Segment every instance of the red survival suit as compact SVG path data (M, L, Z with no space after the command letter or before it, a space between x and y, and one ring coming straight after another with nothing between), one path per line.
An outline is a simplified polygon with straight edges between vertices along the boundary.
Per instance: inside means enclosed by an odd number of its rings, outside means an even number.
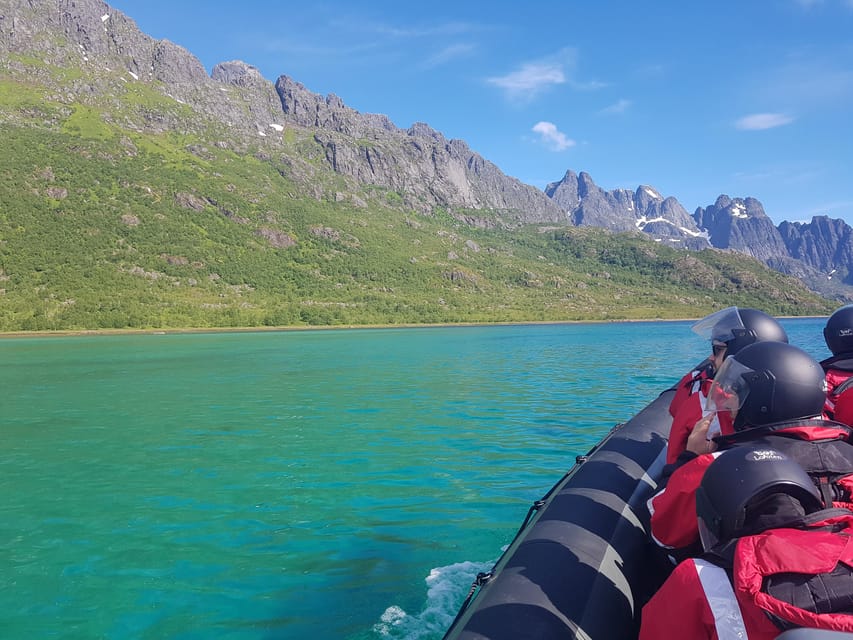
M675 386L676 392L669 405L669 412L671 416L675 417L679 409L686 399L697 393L701 390L707 392L710 382L704 382L712 380L714 373L714 367L710 360L705 360L695 369L685 374L682 378Z
M713 381L714 369L713 363L706 360L695 369L685 374L675 386L676 392L669 405L669 411L673 419L667 445L666 464L674 464L679 454L685 450L687 440L695 425L703 416L708 392ZM721 429L723 433L731 433L731 420Z
M670 465L675 464L680 454L685 451L688 439L696 423L703 417L707 400L707 394L713 381L712 379L704 379L701 385L701 389L685 398L674 415L670 430L667 447L666 464ZM734 433L730 412L719 412L714 417L718 431L724 435L729 435ZM712 428L716 425L712 424Z
M676 638L706 639L739 638L753 640L772 640L786 629L800 627L853 632L853 536L853 513L839 509L830 509L809 515L809 523L802 528L780 528L741 538L735 544L732 561L722 561L709 554L706 559L689 559L680 563L661 588L642 610L640 640L652 640ZM731 567L731 576L725 571L724 566Z
M721 449L742 445L768 447L782 452L802 466L817 484L825 503L844 508L853 508L853 444L847 440L853 439L853 428L836 422L814 418L749 429L727 436L715 438ZM667 549L683 550L696 544L699 540L695 502L695 494L706 469L716 457L717 453L698 455L685 451L680 455L665 487L647 502L651 516L651 534L656 543Z
M825 378L827 385L827 397L824 407L824 416L848 425L853 424L853 392L847 393L853 386L853 357L849 353L839 356L834 356L825 360L820 363L825 372Z

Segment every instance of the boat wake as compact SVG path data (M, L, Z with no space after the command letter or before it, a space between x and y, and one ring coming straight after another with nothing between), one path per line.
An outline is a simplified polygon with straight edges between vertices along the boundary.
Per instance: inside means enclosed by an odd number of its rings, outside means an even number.
M393 605L386 609L379 622L374 625L373 630L378 637L394 640L431 640L442 637L452 622L474 579L478 573L490 571L495 561L480 563L467 561L433 569L425 580L427 587L427 598L422 610L416 614L409 614L399 606Z

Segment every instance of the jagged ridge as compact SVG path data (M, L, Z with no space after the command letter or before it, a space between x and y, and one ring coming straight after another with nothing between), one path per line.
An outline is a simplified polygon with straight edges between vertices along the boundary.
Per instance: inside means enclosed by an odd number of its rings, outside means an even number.
M698 208L691 216L674 197L663 198L652 186L640 185L635 192L623 189L606 191L598 187L587 173L574 174L570 169L560 181L549 184L544 191L566 212L573 224L603 227L616 232L638 230L649 234L657 240L688 249L697 250L710 247L735 251L752 256L774 269L801 279L815 291L845 300L853 300L853 272L853 229L843 221L816 215L810 223L792 223L785 221L776 226L767 215L761 203L753 198L732 198L721 194L713 205Z
M319 199L329 197L367 207L372 186L398 193L403 207L429 215L443 209L470 226L511 228L530 223L602 227L614 231L641 231L674 246L696 250L711 247L747 253L775 269L800 277L818 292L853 299L849 289L837 286L851 279L852 232L843 221L815 217L811 223L785 223L775 228L756 199L720 196L712 206L697 209L692 217L673 196L665 198L651 186L603 191L585 173L570 172L543 192L506 175L460 140L449 140L422 122L401 130L384 115L358 113L333 94L321 97L283 74L272 84L256 68L241 61L220 62L208 76L198 59L182 47L166 40L155 40L139 31L134 21L100 0L1 0L0 5L0 40L3 70L14 77L53 86L57 103L99 104L105 120L131 130L153 132L178 131L206 136L213 144L243 153L257 148L260 156L279 163L281 172L300 182ZM131 88L156 92L165 99L154 107L140 103L134 111L115 98ZM82 68L83 76L57 79L55 68ZM341 179L331 185L317 168L318 163ZM44 66L28 64L21 58L33 54ZM293 138L302 144L300 155L291 153Z

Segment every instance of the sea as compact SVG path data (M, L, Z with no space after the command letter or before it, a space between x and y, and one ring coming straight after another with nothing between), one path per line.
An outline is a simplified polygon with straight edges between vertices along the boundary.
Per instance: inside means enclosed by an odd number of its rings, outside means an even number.
M708 346L685 321L618 323L18 337L0 338L0 637L28 639L222 639L439 640L450 625L476 574L491 567L514 537L530 506L615 425L626 421L708 354ZM781 320L792 341L819 359L829 356L821 336L825 318Z

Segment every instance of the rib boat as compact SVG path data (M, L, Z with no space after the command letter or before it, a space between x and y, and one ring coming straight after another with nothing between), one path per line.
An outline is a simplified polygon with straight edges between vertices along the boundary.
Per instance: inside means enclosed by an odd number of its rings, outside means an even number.
M641 608L672 570L672 563L649 538L649 514L645 503L656 491L665 461L666 445L672 420L668 410L675 389L666 390L628 422L616 426L585 455L578 456L573 467L539 500L532 505L515 538L490 571L480 574L443 640L471 640L634 639L638 636Z
M515 538L490 571L479 574L443 640L635 640L639 635L641 609L673 569L673 562L650 540L647 501L657 490L665 462L667 440L672 421L668 408L675 391L669 388L626 423L617 425L586 454L577 457L575 465L539 500L532 505ZM780 634L776 640L852 640L853 633L810 629L791 629Z

